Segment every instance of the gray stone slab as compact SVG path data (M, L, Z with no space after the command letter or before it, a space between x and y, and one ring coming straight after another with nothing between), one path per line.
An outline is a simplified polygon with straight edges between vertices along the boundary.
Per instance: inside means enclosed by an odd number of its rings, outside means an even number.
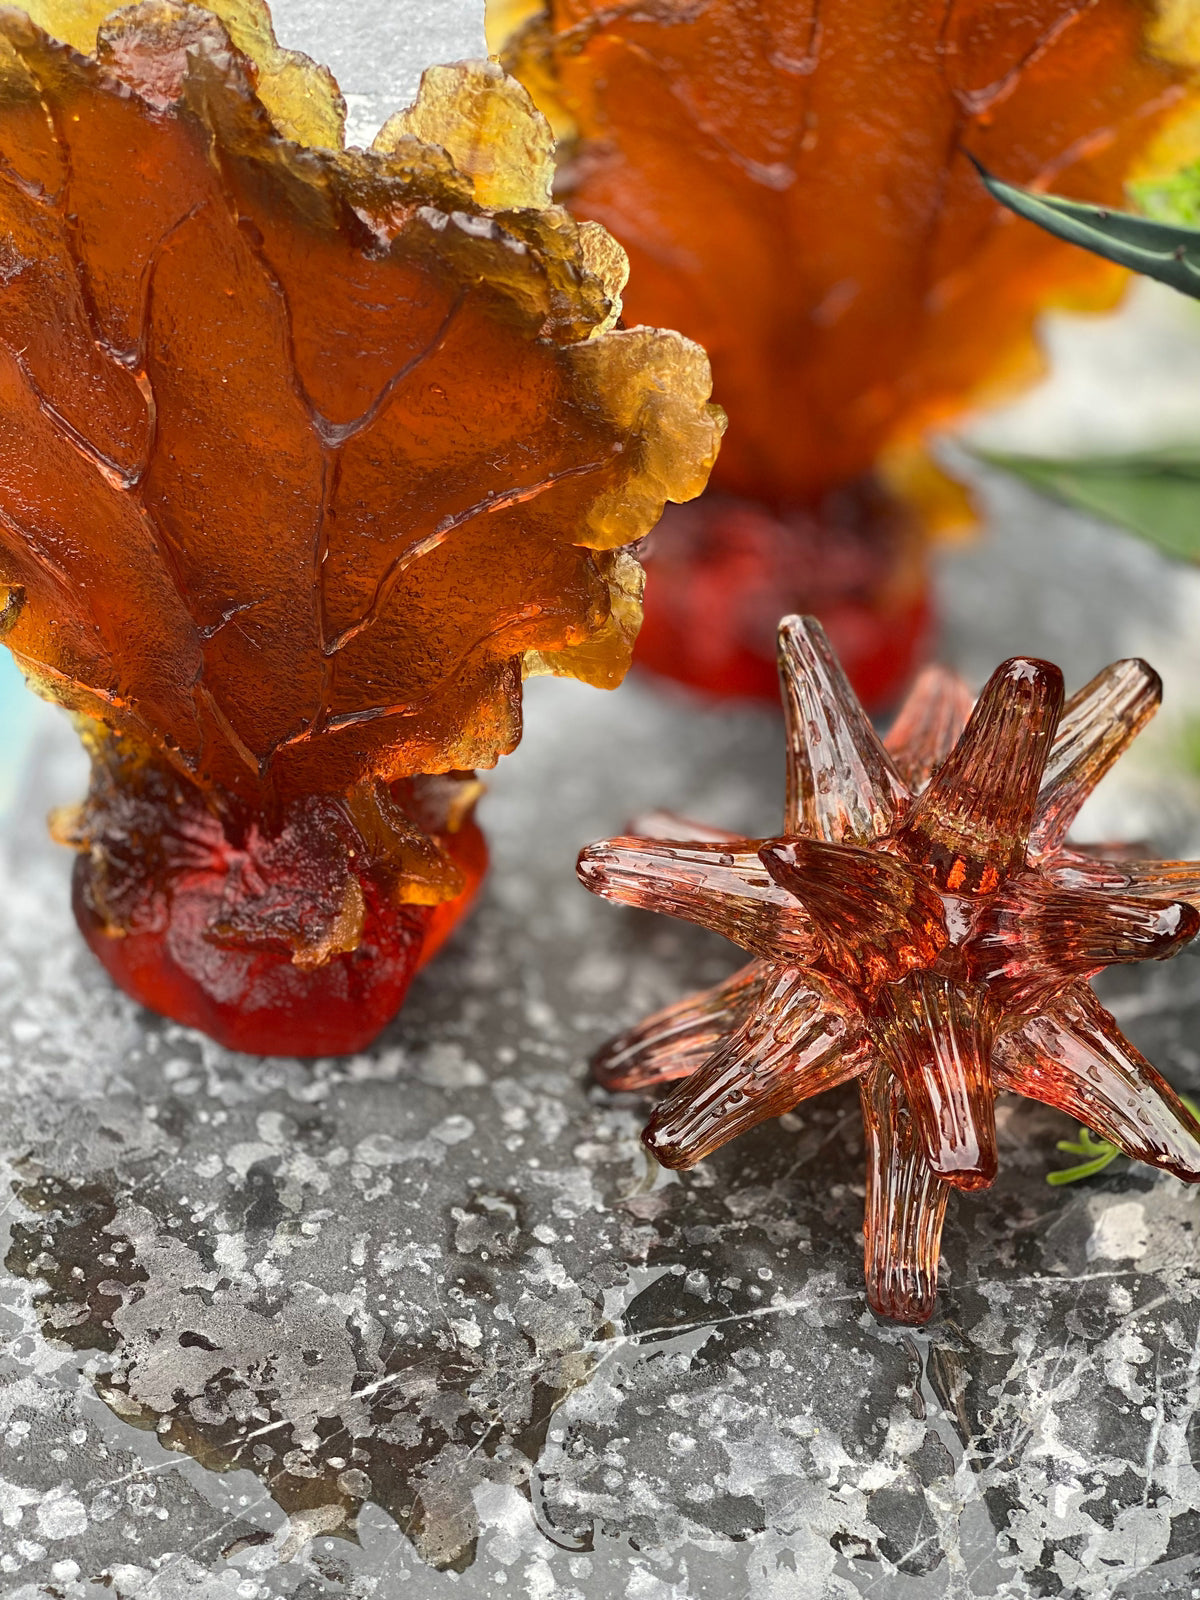
M700 931L596 902L572 878L578 844L618 829L632 809L662 801L746 830L773 828L781 800L780 721L770 710L717 710L638 681L611 696L535 681L524 745L494 776L483 814L496 861L482 904L376 1046L359 1057L310 1063L239 1057L140 1010L114 991L75 936L67 904L68 860L45 839L42 812L79 789L83 769L66 723L46 712L0 852L0 1067L9 1183L6 1296L12 1333L0 1382L2 1569L13 1596L380 1596L682 1597L1190 1596L1200 1584L1200 1277L1195 1264L1196 1196L1179 1182L1123 1162L1074 1190L1045 1184L1067 1121L1022 1101L1002 1105L1000 1182L951 1207L938 1316L923 1333L879 1323L866 1310L861 1281L862 1143L854 1094L827 1095L680 1176L649 1171L636 1143L646 1104L588 1087L585 1061L610 1031L732 968L737 954ZM1167 568L1149 552L999 485L992 539L952 560L944 575L949 647L971 669L1009 649L1054 648L1078 682L1149 618L1169 637L1186 626ZM1200 961L1188 956L1107 986L1130 1035L1182 1086L1200 1088ZM1150 784L1164 829L1187 833L1189 778ZM1074 632L1035 602L1074 574L1080 614ZM1117 787L1117 814L1141 803L1154 759ZM1031 544L1060 555L1033 571Z

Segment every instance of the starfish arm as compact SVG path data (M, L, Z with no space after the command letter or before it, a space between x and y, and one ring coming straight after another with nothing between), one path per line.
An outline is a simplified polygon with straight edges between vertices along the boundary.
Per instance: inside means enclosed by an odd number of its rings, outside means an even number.
M816 618L791 616L781 621L778 637L779 668L786 726L787 794L784 832L834 842L866 842L890 832L910 797L907 789L848 682Z
M687 1168L757 1124L787 1111L806 1098L852 1079L869 1065L869 1040L854 1003L818 974L798 968L777 968L761 992L758 1004L709 1061L656 1108L642 1137L647 1147L664 1166Z
M1054 883L1063 887L1102 890L1138 897L1179 899L1194 904L1200 903L1200 861L1126 860L1097 859L1074 850L1059 850L1039 863L1041 872Z
M925 877L891 854L804 838L788 837L764 842L759 855L771 876L807 914L826 961L845 982L872 992L880 983L895 982L916 967L931 964L948 942L942 900Z
M720 934L763 959L804 963L819 953L809 917L792 896L774 882L757 856L758 842L739 840L722 843L683 843L624 837L593 844L580 853L576 871L587 889L613 901L689 920Z
M1086 860L1105 863L1117 862L1128 863L1145 860L1146 845L1126 839L1097 841L1073 841L1037 863L1039 868L1044 867L1045 860L1056 861L1063 857L1081 856Z
M1043 1008L1054 993L1113 964L1172 957L1200 931L1200 913L1186 903L1058 886L1035 871L1016 876L988 903L963 950L968 972L974 981L986 984L1000 1008L1027 1016Z
M897 1073L930 1169L947 1183L964 1190L986 1187L994 1181L998 1167L994 1107L995 1094L989 1069L994 1022L982 987L966 987L926 970L881 991L872 1026L880 1049Z
M1161 702L1162 686L1158 674L1140 659L1127 659L1108 665L1066 703L1045 768L1030 837L1030 851L1039 857L1061 846L1071 825L1089 794L1154 714Z
M660 1011L608 1042L592 1060L593 1077L605 1088L615 1091L642 1090L694 1073L744 1021L750 1009L757 1004L770 971L761 961L752 961L715 986L692 995Z
M999 666L985 687L961 737L912 808L896 836L899 846L910 859L929 864L940 889L966 895L991 893L1004 875L1023 866L1038 793L1062 703L1062 676L1057 667L1042 661L1014 658Z
M900 1083L887 1065L879 1065L859 1080L867 1158L864 1252L868 1304L876 1315L910 1323L925 1323L934 1311L941 1237L949 1188L928 1166L923 1143L910 1115Z
M741 837L732 832L692 820L667 810L659 809L637 815L629 824L628 835L640 838L660 840L685 841L691 843L728 843Z
M901 707L884 743L905 783L915 795L949 753L964 729L973 705L973 696L964 681L950 669L936 664L923 669Z
M992 1057L996 1087L1011 1090L1056 1108L1119 1147L1127 1155L1166 1170L1187 1181L1200 1182L1200 1127L1167 1083L1122 1035L1115 1020L1085 984L1078 984L1043 1013L1000 1039Z

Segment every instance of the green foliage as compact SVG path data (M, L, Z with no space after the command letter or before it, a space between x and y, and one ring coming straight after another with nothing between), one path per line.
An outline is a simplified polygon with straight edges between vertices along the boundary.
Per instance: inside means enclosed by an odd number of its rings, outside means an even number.
M1173 221L1163 221L1048 195L1038 195L994 178L976 162L980 177L993 197L1005 206L1059 238L1078 245L1106 259L1163 282L1192 298L1200 298L1200 231Z
M1200 228L1200 162L1194 162L1165 179L1147 180L1130 186L1130 193L1141 211L1158 221L1182 224L1190 228Z
M1087 456L1071 460L979 451L982 458L1030 483L1041 492L1130 530L1175 558L1200 561L1200 447L1178 446L1118 456Z
M1192 713L1179 720L1173 743L1173 750L1180 767L1187 772L1200 773L1200 715Z
M994 464L1025 479L1041 491L1134 532L1169 555L1185 560L1200 560L1200 447L1176 446L1126 455L1058 459L1002 454L985 455ZM1160 217L1145 217L1028 191L996 179L976 163L982 181L997 201L1056 236L1170 286L1191 297L1200 299L1200 228L1187 224L1200 221L1200 162L1162 183L1143 186L1139 198Z
M1098 1139L1088 1128L1080 1126L1077 1141L1058 1140L1056 1147L1059 1151L1080 1156L1081 1160L1073 1166L1048 1172L1046 1176L1047 1183L1057 1186L1069 1184L1094 1175L1103 1170L1121 1153L1119 1147L1105 1139ZM1181 1101L1194 1118L1200 1119L1200 1107L1190 1097L1180 1095Z
M1107 1167L1120 1153L1119 1148L1106 1139L1098 1139L1085 1127L1080 1127L1078 1141L1059 1140L1055 1147L1061 1152L1080 1155L1083 1159L1079 1163L1068 1168L1050 1171L1045 1180L1052 1185L1068 1184L1093 1175Z

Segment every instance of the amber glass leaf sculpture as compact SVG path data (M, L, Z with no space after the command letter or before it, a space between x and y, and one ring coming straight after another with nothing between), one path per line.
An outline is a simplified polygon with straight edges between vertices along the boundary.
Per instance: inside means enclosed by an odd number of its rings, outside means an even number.
M954 674L930 667L919 677L886 742L879 741L815 618L790 617L779 626L779 661L787 728L788 791L783 831L777 839L739 839L659 813L637 835L605 841L582 851L578 871L587 888L617 902L666 912L721 932L756 958L723 984L670 1007L607 1045L594 1064L599 1082L620 1091L674 1084L642 1136L651 1152L667 1167L688 1168L740 1133L830 1087L856 1079L860 1085L867 1149L865 1248L868 1301L878 1314L921 1323L934 1312L942 1224L950 1190L987 1187L997 1174L994 1098L1004 1088L1055 1106L1134 1157L1200 1183L1200 1124L1118 1029L1089 986L1090 977L1111 964L1172 956L1200 931L1200 862L1107 861L1070 847L1066 833L1088 794L1158 707L1161 681L1143 661L1117 661L1063 704L1062 676L1051 663L1015 657L999 666L975 704Z
M559 190L575 215L600 221L627 249L633 270L625 307L633 317L678 328L705 345L731 428L706 497L666 517L654 537L640 660L715 691L774 695L774 626L790 609L820 614L857 690L870 702L886 702L906 678L927 627L922 545L931 529L965 517L963 496L919 452L924 431L1037 371L1033 319L1053 297L1094 304L1112 297L1121 275L1013 222L982 188L965 152L1020 184L1052 183L1087 201L1119 203L1126 179L1186 93L1192 0L1179 0L1159 19L1149 0L921 0L886 6L863 0L532 0L493 0L496 36L506 16L513 27L504 59L572 133Z
M638 624L641 571L626 547L653 526L665 501L701 490L720 435L704 353L676 333L615 328L624 260L611 239L548 203L553 141L523 89L487 62L430 70L414 107L391 120L369 152L341 149L341 102L329 74L278 48L259 0L214 0L211 9L157 0L112 13L74 0L38 0L31 13L0 11L0 574L6 642L36 690L76 712L94 765L87 802L56 820L57 835L76 848L75 909L88 942L120 983L148 1005L243 1049L310 1054L358 1047L395 1011L415 967L450 930L484 868L472 776L519 740L522 671L566 672L603 686L620 681Z

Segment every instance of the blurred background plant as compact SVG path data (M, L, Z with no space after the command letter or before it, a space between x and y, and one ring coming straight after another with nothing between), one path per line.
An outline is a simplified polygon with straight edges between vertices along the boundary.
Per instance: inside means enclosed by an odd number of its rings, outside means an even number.
M1200 226L1200 160L1189 160L1173 172L1151 179L1130 183L1129 188L1130 196L1138 210L1150 218L1192 226Z
M1041 491L1112 522L1153 543L1170 556L1193 561L1200 557L1200 435L1130 452L1086 450L1077 455L1061 456L983 451L986 460L1017 475ZM1141 204L1141 214L1124 212L1025 190L1005 182L1002 175L984 175L993 195L1026 221L1097 256L1158 281L1190 299L1200 300L1200 163L1192 162L1164 181L1131 186L1133 198Z

